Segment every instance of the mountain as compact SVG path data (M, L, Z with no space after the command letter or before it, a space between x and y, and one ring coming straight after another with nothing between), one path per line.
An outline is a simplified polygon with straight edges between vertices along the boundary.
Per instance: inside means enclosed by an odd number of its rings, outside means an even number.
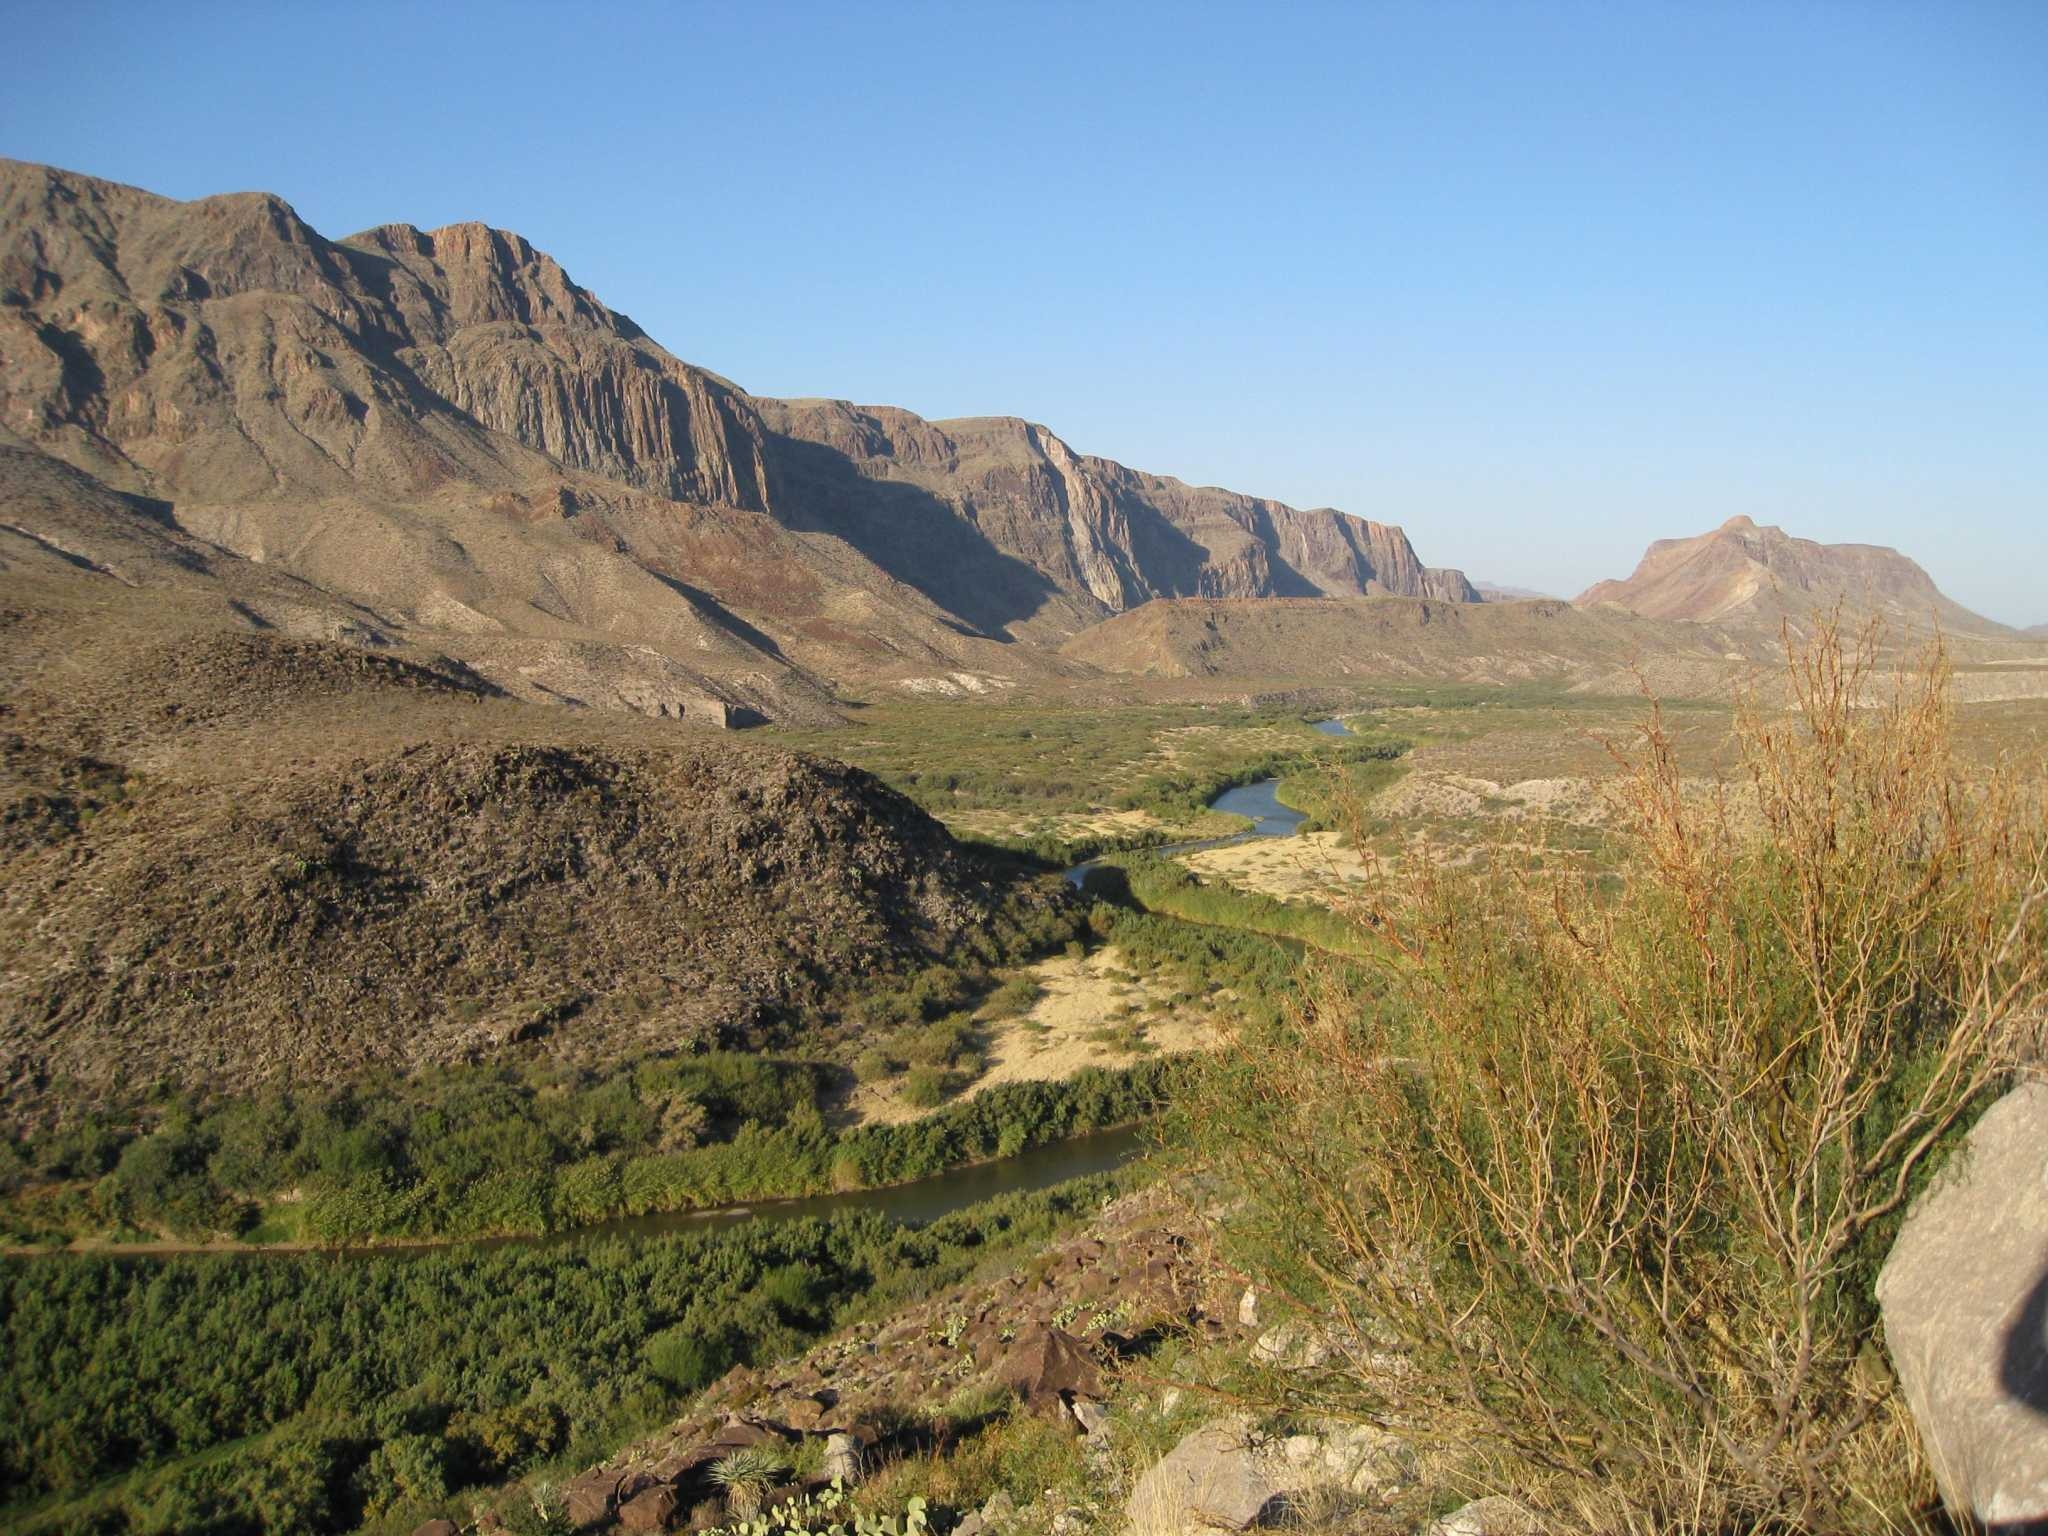
M1710 629L1680 629L1613 610L1584 610L1558 600L1464 604L1405 598L1157 601L1113 618L1067 641L1062 653L1108 671L1163 678L1220 678L1277 683L1436 679L1491 683L1538 680L1634 687L1616 677L1632 660L1651 664L1673 693L1700 692L1726 679L1729 660Z
M760 401L762 416L778 436L828 450L814 458L821 473L795 500L806 507L832 507L859 494L841 478L848 465L861 477L869 507L900 505L917 491L937 499L999 549L1080 602L1090 620L1170 596L1273 597L1394 594L1478 601L1461 572L1424 568L1401 529L1324 509L1303 511L1272 501L1135 471L1109 460L1077 453L1045 428L1013 417L928 422L906 412L824 400ZM1024 615L991 609L979 617L992 627L1014 623Z
M931 423L898 409L762 399L669 353L517 235L472 223L425 231L400 223L329 241L272 194L242 193L183 202L47 167L0 161L0 444L58 460L117 495L146 498L176 530L372 614L379 634L454 656L515 696L687 716L709 703L792 719L822 719L838 686L905 683L962 669L1010 679L1071 671L1049 648L1100 619L1159 596L1408 595L1477 600L1459 573L1425 568L1399 528L1151 476L1075 452L1045 428L1011 418ZM37 539L75 542L64 501L44 501Z
M1475 579L1472 583L1482 602L1554 600L1554 595L1531 589Z
M1574 600L1581 608L1618 607L1644 617L1776 630L1781 621L1803 622L1816 610L1840 603L1850 616L1879 618L1906 629L1925 630L1937 625L1946 632L1970 637L2012 638L2014 631L1969 611L1942 594L1922 568L1893 549L1859 544L1821 545L1738 515L1706 535L1653 542L1630 578L1599 582Z

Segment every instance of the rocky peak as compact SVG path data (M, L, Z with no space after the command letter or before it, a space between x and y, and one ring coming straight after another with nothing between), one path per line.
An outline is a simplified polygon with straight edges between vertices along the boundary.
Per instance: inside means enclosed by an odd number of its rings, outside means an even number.
M2010 632L1944 597L1924 569L1894 549L1863 544L1819 544L1738 514L1707 534L1652 543L1629 579L1599 582L1574 600L1581 605L1613 604L1649 618L1722 623L1760 622L1774 629L1781 619L1803 620L1815 609L1840 604L1853 615L1879 615L1918 629L1935 623L1960 634L2004 635Z
M454 327L498 323L534 326L572 326L622 335L626 329L609 309L573 281L553 257L536 250L520 235L471 221L425 231L407 224L388 224L349 238L344 244L388 258L445 301L447 322Z

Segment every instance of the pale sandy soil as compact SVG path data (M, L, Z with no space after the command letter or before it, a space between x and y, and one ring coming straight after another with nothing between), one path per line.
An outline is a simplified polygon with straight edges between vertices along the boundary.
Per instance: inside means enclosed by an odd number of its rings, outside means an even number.
M1508 784L1456 774L1414 773L1398 781L1375 798L1371 808L1375 814L1395 819L1489 817L1516 820L1538 817L1591 826L1604 825L1611 817L1608 789L1596 779L1571 777L1530 779Z
M955 835L974 837L1024 837L1047 833L1072 840L1090 837L1127 837L1152 831L1169 830L1158 818L1143 810L1098 811L1056 815L1039 815L1000 810L949 812L942 819Z
M1202 878L1222 881L1239 889L1287 900L1303 899L1329 902L1347 887L1367 878L1368 863L1355 848L1341 846L1335 831L1314 831L1276 838L1259 838L1223 847L1200 850L1179 856L1179 861Z
M1027 1014L985 1025L987 1067L983 1075L950 1102L960 1102L1001 1084L1028 1081L1061 1081L1090 1066L1116 1068L1130 1065L1140 1057L1110 1042L1088 1038L1092 1031L1132 1023L1142 1025L1144 1041L1165 1055L1205 1048L1220 1038L1217 1020L1203 1004L1188 1004L1158 1012L1146 1011L1149 1002L1171 995L1172 987L1165 979L1134 977L1125 969L1121 951L1106 946L1077 962L1062 956L1040 962L1029 970L1044 992ZM848 1105L853 1122L903 1123L930 1112L902 1103L893 1083L858 1085ZM1136 1012L1113 1018L1127 1006Z

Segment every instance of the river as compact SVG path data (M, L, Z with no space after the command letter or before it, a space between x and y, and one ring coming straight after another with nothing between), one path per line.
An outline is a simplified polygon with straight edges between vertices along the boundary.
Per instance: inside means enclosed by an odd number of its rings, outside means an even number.
M1276 777L1226 789L1207 803L1210 810L1245 817L1251 824L1242 831L1218 837L1185 841L1143 850L1157 857L1172 857L1184 853L1230 846L1259 838L1293 835L1307 818L1305 814L1279 802L1277 792L1281 781ZM1084 885L1088 871L1103 863L1101 858L1087 860L1065 870L1065 878L1077 888ZM1355 735L1341 719L1333 718L1315 722L1314 729L1321 734L1340 737Z
M472 1246L549 1246L610 1238L638 1239L757 1221L782 1221L869 1210L895 1221L920 1226L964 1208L1002 1195L1033 1192L1080 1177L1112 1171L1150 1148L1151 1128L1141 1123L1045 1144L1006 1158L963 1166L912 1183L784 1200L754 1202L730 1208L653 1214L618 1219L544 1236L519 1236L477 1240Z

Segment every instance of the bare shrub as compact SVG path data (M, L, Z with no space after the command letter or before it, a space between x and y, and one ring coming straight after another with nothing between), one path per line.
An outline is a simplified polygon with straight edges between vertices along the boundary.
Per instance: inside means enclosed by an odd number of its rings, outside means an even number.
M1831 623L1808 645L1787 644L1789 709L1750 699L1737 714L1745 772L1718 789L1687 783L1659 716L1646 721L1616 787L1630 854L1618 878L1533 869L1505 851L1467 870L1409 856L1354 913L1375 961L1366 983L1328 969L1287 1019L1222 1054L1186 1120L1243 1197L1227 1232L1249 1274L1327 1335L1330 1359L1315 1371L1275 1372L1272 1390L1286 1404L1426 1426L1434 1444L1466 1447L1464 1477L1522 1491L1596 1529L1829 1531L1909 1526L1929 1486L1879 1347L1873 1282L1907 1202L1948 1145L2029 1052L2042 1020L2048 933L2048 826L2040 786L2009 770L1967 775L1952 758L1943 659L1880 689L1872 634L1847 644Z

